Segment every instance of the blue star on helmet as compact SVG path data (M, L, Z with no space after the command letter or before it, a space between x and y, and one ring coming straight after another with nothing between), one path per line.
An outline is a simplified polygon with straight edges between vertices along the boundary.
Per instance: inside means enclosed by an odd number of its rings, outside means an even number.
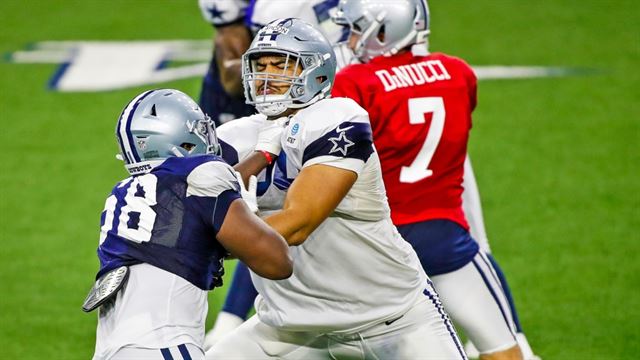
M219 11L214 3L211 8L207 8L207 10L210 14L213 19L218 19L222 20L222 18L223 14L227 11Z
M330 154L336 152L340 152L343 156L347 156L347 150L349 147L354 145L354 142L350 140L346 137L346 130L349 128L343 129L338 129L338 136L327 139L332 142L333 146L329 153Z

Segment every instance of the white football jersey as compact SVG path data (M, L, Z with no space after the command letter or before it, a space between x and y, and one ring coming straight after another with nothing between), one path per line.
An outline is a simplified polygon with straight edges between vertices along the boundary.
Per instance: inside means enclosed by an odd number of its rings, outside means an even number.
M222 26L243 20L248 7L249 7L249 0L199 0L198 2L203 18L208 22L215 26Z
M234 165L252 154L258 139L258 134L261 127L266 121L266 116L259 114L241 118L234 121L228 122L218 127L216 133L222 147L222 157L229 163ZM276 210L282 209L287 190L293 179L289 179L286 175L286 162L284 157L280 157L278 160L257 175L258 184L257 199L257 203L260 211L259 215L265 215Z
M371 131L367 113L351 99L337 98L322 100L300 111L290 119L282 138L283 150L280 156L285 158L287 175L294 178L304 167L320 164L337 167L356 172L359 178L336 209L309 237L303 244L291 247L290 253L294 261L294 272L290 278L277 281L267 280L252 274L254 283L260 295L256 301L256 311L261 320L270 325L291 330L311 330L328 332L358 329L393 318L407 311L421 294L427 278L413 249L399 234L391 221L378 157L372 144Z

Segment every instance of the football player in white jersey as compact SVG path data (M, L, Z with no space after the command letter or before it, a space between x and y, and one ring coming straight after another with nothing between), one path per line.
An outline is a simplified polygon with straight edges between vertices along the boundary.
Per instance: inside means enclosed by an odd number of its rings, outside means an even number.
M199 0L204 17L218 29L215 36L216 54L221 61L225 61L230 66L217 70L216 64L212 62L213 74L220 74L220 78L225 79L219 87L208 86L212 88L225 89L238 95L238 99L228 98L228 94L219 94L215 96L202 96L203 106L210 108L228 107L233 115L227 113L227 118L240 117L244 115L239 109L248 109L248 113L253 112L253 106L243 104L244 97L240 96L239 56L249 44L248 27L254 32L276 14L302 18L311 23L320 25L320 29L334 43L340 39L345 39L345 32L337 29L327 21L327 15L334 14L338 0L304 0L294 1L278 0L274 1L254 0L250 1L238 0ZM491 255L483 219L479 194L469 159L465 163L463 205L472 236L486 252L506 294L517 331L516 336L526 358L535 359L520 325L508 284L500 268ZM205 348L210 347L222 336L243 322L252 307L253 300L257 294L251 282L248 270L244 264L239 263L222 310L218 315L214 328L206 335ZM225 160L238 163L238 152L245 156L244 150L254 151L250 139L247 143L247 137L255 142L256 133L252 134L250 126L227 123L218 130L224 145L231 147L223 153ZM261 180L258 193L258 202L266 201L262 198L264 189L270 189L264 196L269 197L268 203L273 204L270 190L276 187L267 187L268 182L273 180L264 178L266 172L261 175ZM342 47L335 47L339 66L358 60ZM477 358L478 352L469 341L467 347ZM205 78L204 90L211 81L212 71ZM216 104L206 105L207 98L216 100ZM279 171L276 166L270 174L275 177ZM234 105L237 101L241 105Z
M213 39L214 47L214 54L207 73L203 80L200 98L200 106L218 125L227 123L234 119L255 114L255 107L246 103L242 89L240 57L248 48L254 33L266 24L279 17L293 17L302 19L315 26L333 43L337 43L346 35L346 31L332 22L331 18L338 1L333 0L199 0L199 5L203 18L216 29ZM253 301L257 293L251 282L247 266L240 262L236 267L230 288L222 308L217 317L213 329L206 335L205 348L209 347L223 335L239 325L245 320L253 306ZM345 57L345 46L338 53L344 55L340 58L346 61L351 57ZM239 133L229 134L236 137Z
M260 30L243 58L243 81L247 97L269 121L285 118L286 126L283 133L276 136L273 151L255 152L238 165L255 173L270 164L281 146L278 167L285 179L272 182L274 186L287 189L282 209L266 217L265 221L280 233L291 246L295 269L290 279L274 281L252 274L259 295L256 301L257 314L218 342L206 353L209 359L243 358L323 359L331 358L430 359L466 358L455 331L416 255L392 225L377 155L372 145L371 130L367 113L350 99L328 99L335 73L335 56L329 42L309 24L297 19L286 18L274 21Z
M205 113L209 114L218 125L237 118L254 114L256 110L251 106L246 104L242 91L240 64L240 57L247 49L255 32L269 22L279 17L291 17L300 18L319 28L332 42L336 42L347 33L330 20L330 12L335 10L338 0L198 0L203 18L216 28L213 40L214 46L214 55L211 61L209 69L203 81L200 99L200 104Z
M240 197L240 186L232 168L217 155L219 148L212 122L186 94L172 89L147 90L135 98L125 107L118 122L116 133L121 151L119 155L131 176L117 183L106 201L101 220L101 231L98 252L100 267L94 284L82 308L87 312L99 308L99 315L94 359L167 359L172 358L203 359L204 323L207 311L207 291L221 285L223 259L230 253L246 262L252 270L271 279L282 279L291 275L292 267L289 249L283 238L252 213Z

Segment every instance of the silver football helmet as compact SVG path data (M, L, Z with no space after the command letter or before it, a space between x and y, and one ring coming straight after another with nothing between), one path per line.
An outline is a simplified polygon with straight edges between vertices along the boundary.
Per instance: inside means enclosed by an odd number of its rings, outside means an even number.
M427 43L427 38L429 34L429 13L427 0L341 0L333 20L337 24L349 27L351 32L361 35L353 50L360 61L367 62L373 58L381 55L390 56L407 47L416 44Z
M216 135L214 122L204 114L197 104L187 95L180 91L172 89L148 90L137 96L126 105L119 118L116 128L116 135L120 148L120 153L117 157L125 162L125 167L131 175L145 174L163 162L166 158L174 156L185 157L198 154L219 154L220 148Z
M294 18L274 20L258 31L249 48L242 57L242 76L246 99L248 104L255 105L259 112L268 116L276 116L288 109L303 108L329 95L332 87L336 69L336 58L330 43L321 32L302 20ZM281 73L266 72L257 68L257 62L262 56L281 56L283 60ZM283 94L272 94L268 87L275 84L289 84L288 90Z

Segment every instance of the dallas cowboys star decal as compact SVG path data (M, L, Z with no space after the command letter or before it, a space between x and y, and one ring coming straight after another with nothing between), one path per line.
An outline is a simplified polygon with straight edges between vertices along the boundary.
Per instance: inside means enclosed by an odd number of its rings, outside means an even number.
M218 19L222 20L222 18L223 14L227 11L222 11L218 10L215 4L213 4L212 7L207 9L208 13L209 12L213 19Z
M329 154L336 152L340 152L345 157L347 153L347 149L355 143L346 137L346 131L340 131L337 137L334 137L327 139L333 143L333 147L329 152Z

